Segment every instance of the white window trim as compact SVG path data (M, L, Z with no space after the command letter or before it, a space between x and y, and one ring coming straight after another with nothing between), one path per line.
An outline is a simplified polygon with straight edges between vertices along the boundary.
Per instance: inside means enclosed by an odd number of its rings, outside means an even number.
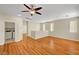
M46 25L44 23L43 25L43 31L45 31L45 29Z
M77 32L77 21L70 21L70 32L73 33Z
M54 23L50 23L50 31L54 31Z

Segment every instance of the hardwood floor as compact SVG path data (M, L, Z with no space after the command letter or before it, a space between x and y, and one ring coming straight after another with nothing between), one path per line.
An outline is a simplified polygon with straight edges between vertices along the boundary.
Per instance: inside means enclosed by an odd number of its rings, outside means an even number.
M79 42L68 40L66 40L59 38L48 36L43 38L37 39L39 40L35 40L32 38L28 37L24 35L23 40L18 42L14 42L8 43L5 44L0 46L0 54L3 55L78 55L79 53Z

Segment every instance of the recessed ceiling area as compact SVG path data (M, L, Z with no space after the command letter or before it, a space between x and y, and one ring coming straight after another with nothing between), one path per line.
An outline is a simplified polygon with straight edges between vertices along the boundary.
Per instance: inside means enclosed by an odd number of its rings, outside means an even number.
M62 18L70 17L74 17L79 15L79 10L78 12L79 8L79 5L77 4L40 4L34 6L36 7L42 7L44 8L40 10L40 13L42 13L42 15L35 14L34 16L30 16L30 14L28 12L24 13L23 13L20 11L26 10L28 9L24 6L22 5L24 4L0 4L0 15L5 15L9 16L20 17L27 20L28 19L32 19L29 21L33 20L31 21L42 22L47 21L54 20Z

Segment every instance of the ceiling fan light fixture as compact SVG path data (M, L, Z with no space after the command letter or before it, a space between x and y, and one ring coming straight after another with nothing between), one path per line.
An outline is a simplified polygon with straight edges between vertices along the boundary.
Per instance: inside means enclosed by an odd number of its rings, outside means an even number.
M29 10L23 11L21 12L29 12L32 17L35 13L36 14L40 15L42 14L38 11L42 9L42 7L37 7L36 9L33 5L29 6L25 4L23 5Z
M20 14L16 15L19 16L23 16Z
M35 11L30 11L31 14L35 14Z

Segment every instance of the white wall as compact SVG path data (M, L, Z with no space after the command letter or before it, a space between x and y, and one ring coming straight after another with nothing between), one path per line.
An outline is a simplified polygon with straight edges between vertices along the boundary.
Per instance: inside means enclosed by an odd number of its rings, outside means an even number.
M15 41L19 41L23 39L23 19L19 18L15 18L16 22L15 20Z
M4 37L4 26L3 19L4 18L0 17L0 45L4 44L4 40L5 42Z
M32 33L30 32L35 31L40 31L40 23L33 22L29 21L28 24L28 35L31 36L33 35L31 35Z
M72 17L74 18L69 18L65 19L67 18L63 19L57 20L49 22L44 23L46 24L46 30L48 30L49 31L49 35L52 36L54 36L67 39L75 40L79 40L79 35L78 37L79 31L79 30L76 32L70 32L70 22L73 21L77 21L77 26L78 24L77 28L79 29L79 24L78 26L79 18L79 17ZM50 27L50 23L54 23L54 31L50 31ZM41 26L40 24L41 28L42 31L42 26L43 26L41 22Z
M5 40L5 22L14 22L15 24L15 40L16 42L22 40L23 32L23 19L15 17L3 16L1 16L0 19L0 45L4 44Z
M23 33L26 34L27 34L27 31L28 27L27 29L28 24L27 26L28 22L28 21L23 20Z

